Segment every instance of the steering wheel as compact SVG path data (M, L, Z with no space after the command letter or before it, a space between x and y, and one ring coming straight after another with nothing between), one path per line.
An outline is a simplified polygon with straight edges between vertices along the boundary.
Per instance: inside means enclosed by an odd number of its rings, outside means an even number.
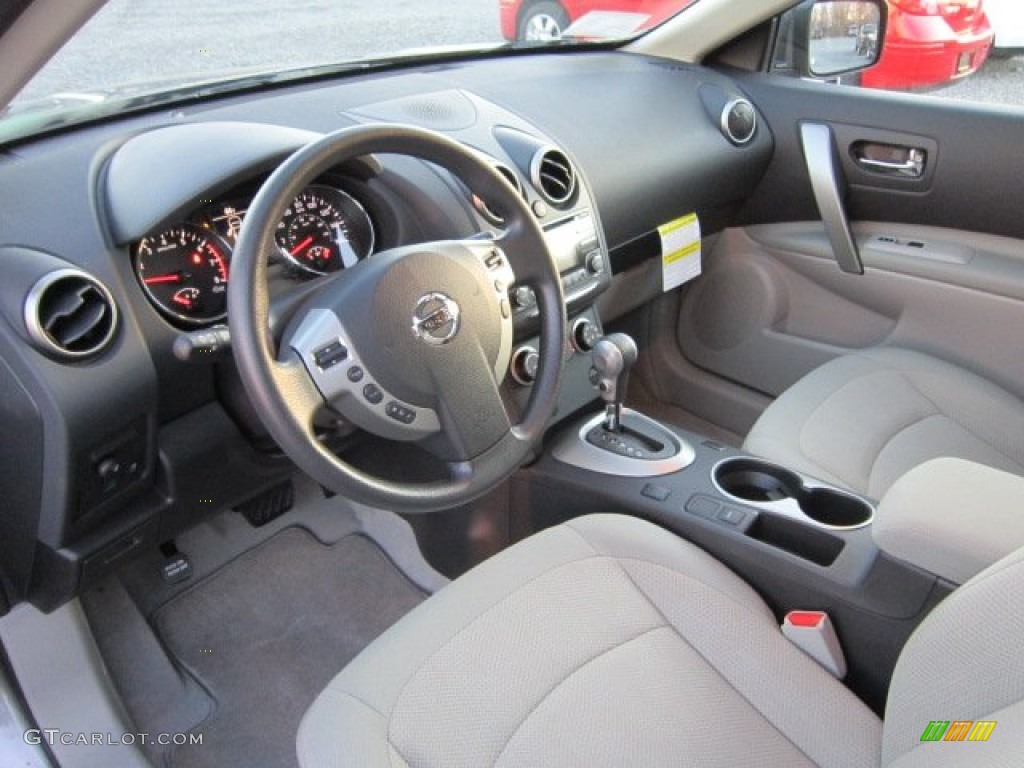
M518 192L477 153L450 138L428 130L397 125L365 125L330 133L294 153L266 180L248 210L232 260L228 294L228 314L234 356L243 384L269 433L300 468L324 486L350 499L407 513L433 511L466 503L498 484L525 461L553 413L560 385L566 322L561 280L539 225ZM505 222L502 233L491 239L437 241L382 251L323 280L291 320L277 349L269 325L268 260L278 251L274 232L288 205L310 182L334 166L370 154L407 154L446 168L483 199ZM359 470L324 447L315 435L314 416L328 406L356 425L386 439L417 442L444 462L448 477L430 483L389 480ZM539 368L529 399L516 424L499 391L512 354L513 328L507 289L515 282L534 288L540 315Z

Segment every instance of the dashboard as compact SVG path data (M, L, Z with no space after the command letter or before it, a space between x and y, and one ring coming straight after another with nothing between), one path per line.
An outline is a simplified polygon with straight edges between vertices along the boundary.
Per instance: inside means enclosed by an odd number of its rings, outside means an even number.
M563 279L572 336L566 340L566 369L558 419L593 400L587 346L602 327L594 302L624 272L662 257L658 226L696 212L706 236L726 226L757 184L770 161L774 139L736 84L713 70L620 53L580 52L570 55L540 54L365 73L235 95L129 116L10 147L0 157L0 384L10 427L0 439L0 492L7 526L0 542L0 564L7 602L25 599L51 610L143 547L170 539L210 513L281 481L294 469L269 441L231 363L226 297L233 249L259 186L289 154L326 132L371 122L413 125L442 132L478 152L523 198L541 227ZM292 199L276 227L270 263L271 318L277 332L316 286L385 251L418 243L495 236L504 224L487 203L448 172L412 156L361 157L325 173ZM503 386L511 403L524 403L529 394L538 312L528 284L506 286L514 324L515 353ZM323 434L337 450L358 457L361 431L326 413ZM737 136L728 117L741 102L750 132Z

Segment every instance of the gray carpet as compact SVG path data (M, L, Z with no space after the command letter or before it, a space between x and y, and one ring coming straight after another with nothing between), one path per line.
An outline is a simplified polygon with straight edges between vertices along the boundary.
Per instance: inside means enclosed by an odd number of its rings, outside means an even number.
M326 683L371 640L421 601L425 595L401 573L374 542L361 535L349 535L332 546L324 546L303 528L287 528L166 604L155 614L154 625L168 652L208 691L216 705L209 717L192 730L203 737L201 746L180 746L164 757L176 768L198 768L202 766L296 766L294 739L301 716Z

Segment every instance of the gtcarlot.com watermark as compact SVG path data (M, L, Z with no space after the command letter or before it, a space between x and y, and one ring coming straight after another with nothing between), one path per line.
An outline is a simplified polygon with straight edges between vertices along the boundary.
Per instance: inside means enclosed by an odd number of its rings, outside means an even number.
M58 745L68 746L79 745L85 746L92 745L96 746L107 745L117 746L124 745L157 745L164 746L203 745L203 734L169 733L129 733L119 734L96 732L69 732L58 729L29 729L24 732L23 737L26 744L33 745L47 744L52 747Z

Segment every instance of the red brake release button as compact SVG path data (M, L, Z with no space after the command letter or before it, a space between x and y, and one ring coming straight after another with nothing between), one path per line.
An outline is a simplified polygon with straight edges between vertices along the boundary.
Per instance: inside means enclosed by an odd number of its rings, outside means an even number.
M791 611L786 616L786 621L793 626L804 627L818 627L825 620L826 614L819 611Z

